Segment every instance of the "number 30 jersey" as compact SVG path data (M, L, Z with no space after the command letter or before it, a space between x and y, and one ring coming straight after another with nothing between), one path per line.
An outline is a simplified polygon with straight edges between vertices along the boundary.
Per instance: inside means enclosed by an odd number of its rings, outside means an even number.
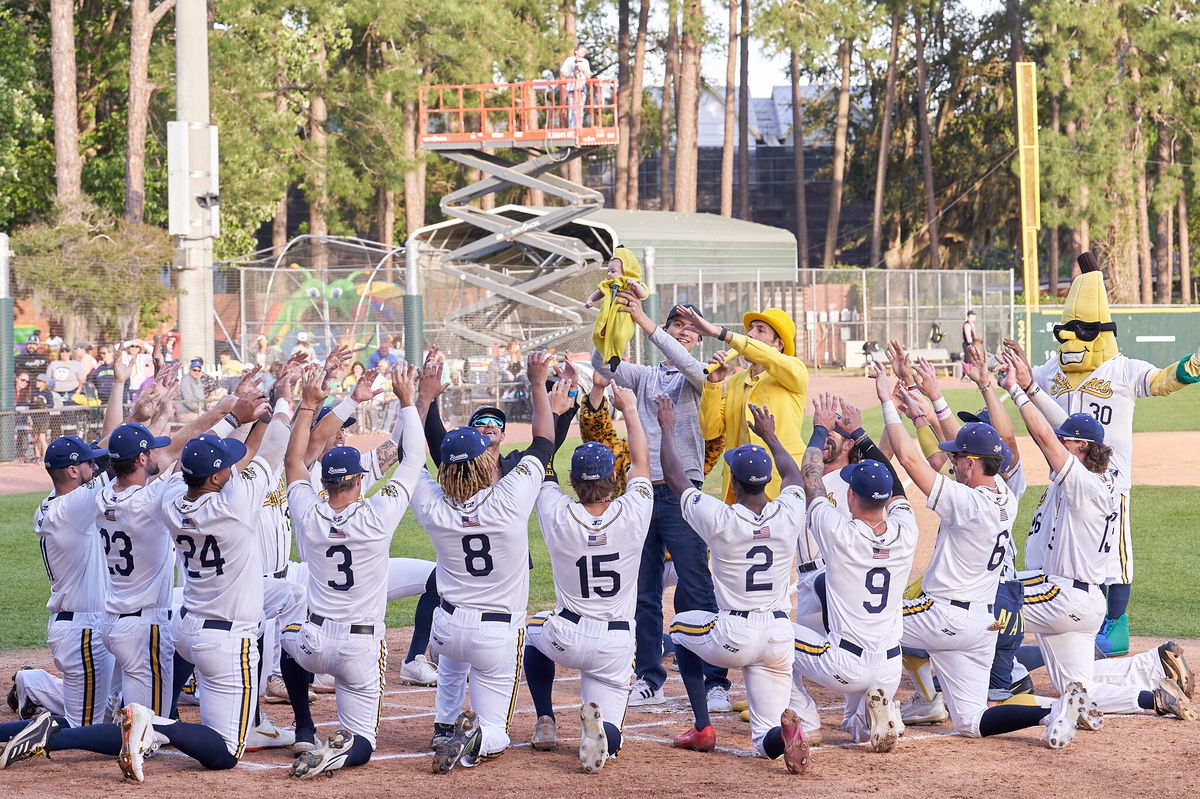
M600 516L593 516L578 502L563 494L558 485L552 482L543 482L537 500L538 520L550 554L558 604L582 616L605 621L632 621L636 604L637 582L643 545L647 535L653 507L653 490L649 479L640 477L629 481L625 493L611 501Z
M740 504L729 505L694 488L687 489L680 498L683 518L710 547L716 601L719 609L746 611L789 610L789 577L799 538L805 529L805 496L798 486L785 486L777 498L766 503L761 513L757 514Z
M843 507L838 507L827 497L819 497L808 507L808 529L817 540L826 561L826 588L829 633L838 636L849 635L850 639L873 650L886 651L899 643L902 631L903 594L911 569L919 532L911 506L905 499L891 502L887 508L885 523L878 529L861 520L850 517Z
M175 472L144 486L132 485L119 489L116 483L110 483L101 491L96 503L95 523L105 550L111 592L106 601L106 611L119 614L132 613L145 609L170 607L173 581L174 549L172 538L163 527L162 510L164 496L179 496L186 489L181 473Z
M176 546L177 560L184 575L183 608L203 618L256 624L261 620L264 602L262 557L257 518L266 495L273 486L271 469L263 459L256 457L240 472L234 470L221 490L190 500L186 498L186 486L168 494L163 504L163 521Z
M411 506L415 516L427 532L437 553L436 578L439 594L448 603L484 611L507 612L523 618L527 610L529 575L528 524L544 474L542 462L536 456L528 455L494 485L484 489L460 504L446 496L438 483L423 469L418 480Z

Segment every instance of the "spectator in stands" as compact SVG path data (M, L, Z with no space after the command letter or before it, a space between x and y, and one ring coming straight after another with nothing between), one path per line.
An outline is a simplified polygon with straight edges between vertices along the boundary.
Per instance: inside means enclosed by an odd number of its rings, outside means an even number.
M130 378L128 384L128 389L131 394L136 394L145 382L153 378L154 372L154 366L149 345L142 339L133 339L126 342L122 351L124 362L131 364Z
M227 392L233 391L240 380L245 368L241 361L234 357L234 353L230 350L223 350L218 353L220 384Z
M264 335L258 335L255 339L251 356L251 360L254 364L259 366L264 373L269 370L272 363L277 360L282 360L281 353L273 352L270 346L268 338Z
M51 362L58 360L58 354L63 346L63 339L58 335L48 337L45 343L48 357Z
M25 354L14 356L14 369L26 372L31 375L37 375L47 372L49 365L49 360L36 331L25 340Z
M30 373L23 371L16 374L15 381L15 404L18 406L28 406L32 398L33 386Z
M978 332L975 321L977 316L973 310L968 310L962 328L962 349L963 353L961 363L967 363L969 359L968 350L973 345L983 346L983 342ZM964 372L961 377L962 380L969 380L968 376Z
M342 391L346 393L351 393L366 370L361 362L356 361L350 365L349 373L342 379L341 386Z
M306 354L308 363L317 363L317 355L316 351L310 342L310 337L307 331L299 331L296 336L296 343L289 355L294 355L301 352Z
M78 342L73 349L72 354L73 360L79 362L84 372L85 377L91 373L96 367L98 363L97 359L91 354L91 344L87 342Z
M392 342L385 336L380 342L377 350L368 357L367 368L372 369L380 368L381 363L387 364L382 367L382 371L390 370L390 367L397 365L399 361L396 354L392 353Z
M81 386L87 375L79 361L72 360L72 350L61 347L58 351L58 359L50 364L49 371L51 389L62 398L64 403L70 403L74 394L79 391Z
M30 403L30 422L34 448L34 456L38 462L42 459L49 439L58 437L60 428L59 414L50 412L63 406L62 398L49 388L50 376L44 373L36 376Z
M98 351L100 361L87 377L86 383L94 389L97 397L102 403L107 403L110 396L115 376L113 367L114 359L114 352L112 347L108 345L102 345Z
M188 372L180 378L180 396L178 421L187 422L194 419L203 412L208 409L210 400L214 399L217 392L216 380L204 372L202 358L194 358L189 364Z
M509 362L508 369L514 380L522 372L524 367L521 349L518 340L514 338L509 340L506 352Z

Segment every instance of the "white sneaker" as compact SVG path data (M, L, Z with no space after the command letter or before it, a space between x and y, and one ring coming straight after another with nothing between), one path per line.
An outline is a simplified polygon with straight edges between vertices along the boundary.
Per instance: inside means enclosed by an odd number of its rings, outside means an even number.
M324 674L315 674L309 691L319 694L331 694L335 693L336 687L336 680L332 675Z
M733 712L733 707L726 689L720 686L714 686L707 691L707 707L709 713L718 713Z
M941 692L935 693L933 699L927 702L922 698L919 691L914 691L911 697L900 705L902 722L906 725L930 725L943 723L950 718Z
M288 694L286 685L281 676L273 676L268 681L267 688L263 695L264 702L271 704L290 704L290 699ZM316 698L311 688L308 693L308 700L311 704Z
M537 717L531 740L531 745L534 750L541 751L551 751L557 747L557 726L554 718L547 715Z
M257 751L262 749L282 747L291 747L296 741L294 727L276 727L265 714L260 714L260 723L246 734L244 746L245 751Z
M890 707L891 703L882 688L872 688L867 693L867 713L870 723L870 745L873 751L881 753L890 752L894 748L898 738L898 734Z
M597 703L589 702L580 707L581 733L579 749L579 759L584 772L589 773L596 773L601 770L608 756L607 736L604 729L601 711Z
M436 686L438 674L436 669L428 661L424 654L416 656L412 661L402 663L399 673L399 679L402 684L428 686Z
M327 746L305 752L298 755L289 772L289 776L298 779L310 779L322 773L332 777L333 772L341 768L349 754L354 738L353 734L346 730L340 729L329 740Z
M153 713L146 707L135 703L131 703L115 713L115 720L120 729L122 737L122 745L118 758L118 763L126 779L131 779L140 783L144 782L143 761L145 754L150 750L156 748L156 735L152 725Z
M663 704L667 701L662 688L656 689L643 679L640 679L631 687L628 705L632 707Z
M1048 716L1044 720L1046 728L1043 738L1049 748L1063 748L1073 740L1081 714L1086 711L1088 703L1086 692L1081 683L1073 682L1067 686L1067 692L1053 703Z

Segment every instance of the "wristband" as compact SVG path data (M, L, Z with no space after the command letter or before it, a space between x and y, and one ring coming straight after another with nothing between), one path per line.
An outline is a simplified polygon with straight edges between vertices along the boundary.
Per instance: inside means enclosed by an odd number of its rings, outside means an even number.
M725 342L730 334L730 332L727 327L722 326L717 337L719 341Z
M1031 399L1043 390L1036 383L1032 383L1030 388L1024 390L1027 396Z
M938 417L939 419L949 415L950 411L948 403L943 396L933 401L933 409Z
M1009 391L1009 395L1018 409L1031 401L1024 391L1017 386L1013 386Z
M348 396L340 401L332 411L343 423L349 418L359 406L358 402Z
M567 394L568 396L573 398L578 396L580 392L576 389L571 389Z
M860 427L851 432L849 437L857 444L863 439L867 437L867 434L864 428L860 426Z
M915 383L910 385L906 385L905 388L910 394L914 394L918 392L918 387Z
M882 411L885 424L901 424L902 422L894 403L891 399L882 404Z
M812 434L808 443L808 447L823 450L828 438L828 429L821 425L814 425Z
M280 398L275 401L274 412L290 415L291 413L291 406L289 401L285 398Z
M225 415L222 420L229 424L234 431L241 426L241 421L231 412Z

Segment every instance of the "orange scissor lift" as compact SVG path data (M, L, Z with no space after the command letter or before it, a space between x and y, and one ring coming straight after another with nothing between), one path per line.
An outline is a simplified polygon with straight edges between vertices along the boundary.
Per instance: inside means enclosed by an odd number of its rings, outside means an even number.
M514 243L531 246L551 257L580 264L598 261L601 256L577 238L554 234L553 230L603 206L603 194L550 172L554 169L599 147L618 144L615 80L591 79L585 80L540 80L498 84L437 85L421 87L419 101L419 137L422 146L487 176L442 198L440 205L446 215L464 221L490 234L442 255L442 262L475 261ZM467 204L474 200L515 185L561 198L564 204L523 222ZM496 154L496 149L529 151L530 158L519 162Z

